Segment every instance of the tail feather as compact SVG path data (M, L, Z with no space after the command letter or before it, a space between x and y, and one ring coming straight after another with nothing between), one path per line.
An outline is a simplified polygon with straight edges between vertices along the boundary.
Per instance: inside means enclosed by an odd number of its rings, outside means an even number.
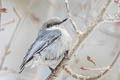
M24 69L24 67L22 67L19 72L20 74Z
M25 66L26 63L24 61L23 63L20 67L20 69L19 73L20 73L24 70Z
M19 73L21 73L24 69L26 64L33 59L33 56L31 57L26 61L27 60L23 60L23 62L21 66L20 65L20 69Z

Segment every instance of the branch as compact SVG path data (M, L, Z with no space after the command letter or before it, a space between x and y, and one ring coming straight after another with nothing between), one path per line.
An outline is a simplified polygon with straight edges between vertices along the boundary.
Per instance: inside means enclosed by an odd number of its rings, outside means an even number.
M19 16L18 17L18 13L16 9L14 8L13 10L18 18L19 18L19 20L16 26L10 39L6 47L5 48L5 52L3 56L2 60L0 64L0 71L1 71L6 58L9 51L9 49L13 40L13 39L18 28L21 20Z
M64 68L64 69L68 74L69 72L69 76L70 75L74 78L81 80L95 80L100 78L106 74L106 73L112 69L114 65L117 61L120 55L120 50L116 55L112 62L108 67L109 68L105 69L105 71L100 74L96 76L88 76L80 75L72 71L69 66L65 65Z
M103 6L103 7L100 11L98 15L94 21L93 21L91 25L89 25L87 31L85 33L81 34L78 35L78 39L77 39L68 53L61 61L51 74L47 77L47 80L55 80L58 75L61 71L64 65L68 63L68 62L71 58L72 56L78 48L79 46L90 33L91 32L92 32L96 25L97 27L98 23L100 23L102 21L102 17L110 3L111 3L112 0L106 0L106 2ZM65 2L68 6L70 4L66 3L66 1L69 2L66 0L65 1ZM64 58L67 57L70 59L69 60L67 59Z
M56 0L46 0L48 1L48 5L49 11L48 9L49 14L48 12L47 17L48 18L54 17L53 16L55 10L54 9L55 6L54 6L56 2Z
M0 26L1 26L1 21L2 23L1 19L2 17L2 13L0 13ZM2 0L0 0L0 8L2 8ZM0 27L0 28L1 28L1 27Z
M76 32L76 34L78 34L79 36L79 34L76 23L74 21L71 17L71 14L69 5L68 0L64 0L67 11L67 14L71 23L73 27Z
M13 74L17 74L18 72L16 70L8 68L9 67L4 67L0 70L6 72L9 72Z

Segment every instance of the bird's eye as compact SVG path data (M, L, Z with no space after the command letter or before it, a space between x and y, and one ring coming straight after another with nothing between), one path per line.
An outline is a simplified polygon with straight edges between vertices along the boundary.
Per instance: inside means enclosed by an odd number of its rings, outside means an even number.
M52 24L47 24L47 28L49 28L53 26Z

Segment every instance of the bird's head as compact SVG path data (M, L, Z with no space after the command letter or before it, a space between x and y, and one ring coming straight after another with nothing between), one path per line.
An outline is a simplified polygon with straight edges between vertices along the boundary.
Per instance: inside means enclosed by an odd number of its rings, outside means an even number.
M54 18L50 19L48 21L44 22L44 25L43 23L42 28L47 29L45 28L50 28L54 26L59 25L65 22L68 18L66 18L63 20L62 20L59 18Z

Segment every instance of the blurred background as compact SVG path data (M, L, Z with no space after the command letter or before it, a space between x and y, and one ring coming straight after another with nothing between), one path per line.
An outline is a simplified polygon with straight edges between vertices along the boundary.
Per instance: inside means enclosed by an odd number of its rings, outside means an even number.
M23 73L19 74L19 69L25 55L29 47L33 42L34 41L43 22L53 17L59 17L63 19L67 17L67 13L65 5L64 0L0 0L1 13L0 18L0 71L0 80L45 80L48 75L50 74L50 70L46 67L42 66L40 67L38 66L32 69L29 67L24 69ZM98 74L102 72L100 71L82 70L81 67L92 68L99 68L106 67L110 64L113 59L115 55L120 49L120 23L119 21L115 22L104 21L98 25L89 35L83 42L79 47L79 48L73 57L69 64L73 71L79 74L86 75L90 75L90 76ZM73 20L75 21L77 25L79 30L84 31L86 30L91 23L95 18L98 13L106 0L69 0L69 3L72 16ZM104 20L106 20L109 18L116 18L118 21L120 18L120 13L119 15L120 9L119 0L113 0L111 4L104 15ZM120 58L116 63L112 70L108 72L105 76L104 76L99 80L120 80ZM67 22L62 25L64 25L66 30L70 33L72 37L74 42L77 38L74 30L70 22L68 20ZM62 71L57 79L58 80L76 80L69 75L69 74L64 71ZM91 57L95 62L97 66L96 66L87 60L87 56ZM5 47L9 45L9 49ZM1 65L2 63L2 67L1 69ZM7 53L6 55L4 54Z

